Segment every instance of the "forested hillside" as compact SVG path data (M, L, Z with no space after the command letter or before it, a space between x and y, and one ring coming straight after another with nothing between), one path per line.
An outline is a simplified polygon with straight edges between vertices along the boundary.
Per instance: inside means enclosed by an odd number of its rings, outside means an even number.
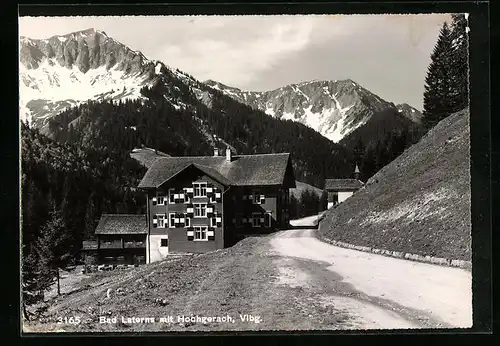
M83 136L72 136L73 140L62 143L53 140L42 134L38 130L21 123L21 199L22 213L21 218L22 236L21 240L23 261L23 293L27 304L33 302L37 296L50 286L57 275L57 268L77 262L82 239L93 237L93 232L101 213L136 213L145 211L142 194L138 194L133 189L145 172L145 168L129 156L118 150L113 145L100 147ZM99 142L99 135L94 139Z
M383 167L390 163L402 153L407 148L418 141L424 133L423 128L420 124L414 122L404 116L395 107L386 109L373 115L366 124L356 129L339 142L353 152L356 161L361 171L361 180L366 181Z
M148 100L122 101L114 104L108 101L92 102L67 110L50 121L50 131L53 138L59 142L82 143L98 148L106 148L128 155L133 148L142 145L157 149L172 156L193 155L213 155L213 147L225 147L225 142L233 147L238 154L249 154L283 152L291 152L297 179L316 186L322 186L325 178L332 177L349 177L354 169L354 161L349 150L328 140L315 131L299 123L275 119L262 112L242 104L214 90L211 109L193 98L189 90L182 90L179 82L180 93L174 96L184 107L175 107L166 99L173 97L169 92L178 88L166 90L164 83L158 83L151 88L142 88L143 95L147 96Z

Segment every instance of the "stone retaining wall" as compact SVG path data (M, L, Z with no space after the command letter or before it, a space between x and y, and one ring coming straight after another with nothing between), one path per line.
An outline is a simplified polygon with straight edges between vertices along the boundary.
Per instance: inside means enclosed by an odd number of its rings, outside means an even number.
M458 267L464 269L471 270L473 264L469 261L442 258L429 256L425 256L414 254L395 251L387 250L355 245L342 242L325 238L316 231L314 233L317 238L322 241L333 245L345 248L366 252L371 252L376 254L421 262L436 264L446 266L454 267Z

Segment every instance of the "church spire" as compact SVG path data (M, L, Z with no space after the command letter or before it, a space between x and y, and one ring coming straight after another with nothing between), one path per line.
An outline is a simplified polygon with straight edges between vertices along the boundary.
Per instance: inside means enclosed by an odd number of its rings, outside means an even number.
M354 172L354 178L360 180L360 171L358 166L356 162L356 164Z

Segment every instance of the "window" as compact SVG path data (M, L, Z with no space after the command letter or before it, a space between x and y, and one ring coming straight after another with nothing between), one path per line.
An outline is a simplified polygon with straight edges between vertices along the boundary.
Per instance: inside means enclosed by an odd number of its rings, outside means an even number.
M157 196L157 205L165 205L165 197L163 196Z
M191 199L189 195L185 193L184 196L184 203L188 204L191 203Z
M261 226L260 219L261 216L260 213L253 213L252 216L252 226L255 227L259 227Z
M175 190L173 189L169 189L169 203L171 204L175 204Z
M205 226L196 226L198 227L194 227L195 233L194 241L195 240L208 240L207 233L208 228Z
M171 228L175 228L175 213L169 213L169 227Z
M206 197L207 195L207 190L206 192L207 184L208 183L193 183L194 193L194 197Z
M162 237L160 246L163 247L168 247L168 240L167 238L163 238Z
M159 214L155 215L157 216L157 227L160 228L165 228L165 214Z
M253 203L256 204L265 204L265 196L257 192L254 192L253 197Z
M212 203L216 203L216 195L214 192L210 197L210 202Z
M185 227L189 227L191 226L190 219L187 215L186 213L185 216Z
M217 218L214 217L210 218L210 226L212 227L216 227L217 225L216 219Z
M205 204L194 204L194 217L206 217L206 209L207 205Z
M179 197L178 199L180 203L184 203L185 201L185 197L184 193L179 193L178 197Z
M264 214L264 218L265 226L267 227L271 227L272 221L272 214L271 212L267 212Z

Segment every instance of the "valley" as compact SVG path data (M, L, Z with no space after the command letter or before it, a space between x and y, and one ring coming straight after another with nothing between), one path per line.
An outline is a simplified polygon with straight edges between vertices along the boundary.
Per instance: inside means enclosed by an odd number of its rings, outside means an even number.
M261 91L243 90L211 79L203 81L165 62L156 60L94 28L38 39L20 36L19 54L21 170L21 194L23 331L30 332L128 332L416 329L421 328L466 328L472 325L472 279L470 270L450 267L456 261L472 266L470 120L462 79L449 77L450 95L440 95L426 84L423 112L409 104L386 101L348 76L329 80L307 80ZM340 184L324 189L326 179L357 179L355 188ZM436 47L429 70L436 75L434 86L442 83ZM383 256L379 252L419 255L421 262ZM90 272L94 264L108 263L106 271ZM437 257L445 262L439 266L421 261ZM361 252L349 247L363 247L371 251ZM131 260L127 267L115 263ZM444 24L441 34L448 38Z

